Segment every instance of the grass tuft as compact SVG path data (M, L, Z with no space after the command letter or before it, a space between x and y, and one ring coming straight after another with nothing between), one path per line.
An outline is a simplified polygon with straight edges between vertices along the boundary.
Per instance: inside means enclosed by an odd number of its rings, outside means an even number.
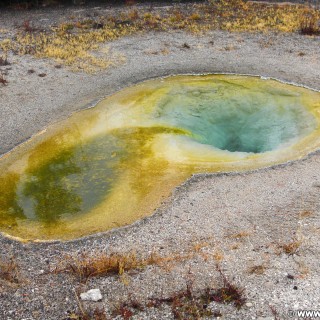
M283 252L289 255L292 255L297 253L302 243L302 241L298 240L294 240L292 241L284 244L280 244L279 247Z
M8 59L6 55L2 56L0 56L0 66L5 66L10 65L10 61L9 63Z
M314 212L306 210L304 211L302 211L299 215L299 219L304 219L312 217L314 214ZM306 54L301 52L300 51L299 56L303 56Z
M246 300L244 296L244 289L240 288L234 284L230 282L230 281L223 273L219 266L217 266L217 269L223 281L223 287L220 288L216 290L212 293L211 298L214 301L221 303L233 303L237 309L239 309L245 304Z
M150 307L159 308L162 304L166 304L171 306L171 310L174 316L174 319L199 319L205 317L209 317L213 315L213 311L208 308L210 302L210 298L206 289L205 293L193 293L192 284L187 283L187 289L175 293L171 296L167 298L151 298L147 306Z
M212 288L208 287L200 292L196 293L193 292L193 283L188 281L186 290L177 292L167 298L151 298L146 307L153 307L157 308L164 304L168 304L170 305L175 319L199 319L212 316L216 317L221 315L220 311L218 310L213 311L209 306L211 302L224 303L228 304L231 303L238 309L242 307L246 301L244 294L244 289L238 288L235 284L231 283L218 267L217 268L219 273L223 281L223 286L220 288Z
M233 239L240 239L248 237L252 235L252 232L246 231L243 231L233 234L227 236L228 238Z
M310 15L305 16L307 17L302 18L300 25L300 33L304 35L309 35L311 36L316 35L320 35L320 18L312 14Z
M82 307L80 312L68 312L68 314L65 320L108 320L108 318L104 309L103 308L99 308L97 307L92 311L88 309L85 309Z
M112 313L112 317L114 317L121 316L124 320L129 319L133 316L135 311L143 311L146 309L145 308L142 303L141 303L136 300L130 298L128 301L124 302L123 302L116 307L115 308Z
M19 283L20 279L19 272L19 268L13 258L12 258L8 261L4 261L0 260L0 279L3 280L7 281L11 283Z
M144 258L137 256L137 254L133 252L125 253L108 253L100 251L96 252L92 253L83 252L75 256L65 256L63 259L53 271L55 273L68 273L76 276L80 282L84 282L93 277L116 275L123 275L126 271L142 269L150 265L156 265L166 267L172 262L176 262L183 261L192 257L192 252L184 255L179 254L175 255L175 254L165 257L160 256L154 252Z
M141 268L146 265L147 261L138 259L135 253L122 254L116 253L107 254L102 252L99 252L95 254L88 254L86 252L74 257L66 257L66 262L65 266L61 269L54 270L57 272L64 272L73 274L77 276L81 282L86 280L91 277L95 277L100 276L116 274L122 275L126 271Z
M248 271L250 274L254 274L261 275L265 273L266 267L263 265L255 265L251 267L250 267Z
M4 72L0 70L0 84L4 86L5 86L9 83L8 82L5 78Z

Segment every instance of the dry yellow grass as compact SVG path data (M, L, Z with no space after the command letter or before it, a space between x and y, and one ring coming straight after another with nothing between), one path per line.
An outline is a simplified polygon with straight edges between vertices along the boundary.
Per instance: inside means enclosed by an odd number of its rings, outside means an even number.
M213 252L213 254L212 255L214 259L217 263L221 263L219 262L223 261L224 257L224 253L221 250L217 249Z
M302 241L300 240L296 240L283 244L279 245L279 248L282 249L283 252L289 255L293 255L294 254L298 251L302 243Z
M126 34L129 30L106 28L102 30L92 30L88 32L81 32L74 34L69 33L62 26L55 30L51 34L43 33L28 33L26 34L22 33L18 34L15 41L11 44L11 48L21 55L30 54L40 58L50 58L54 59L58 62L71 67L75 71L95 72L108 67L116 63L121 62L121 57L113 56L108 53L105 49L99 50L102 43L108 42Z
M86 251L78 254L69 255L65 255L57 262L52 270L53 273L68 273L76 276L82 282L92 277L115 275L120 275L122 280L127 281L125 271L144 269L148 266L154 265L169 270L180 264L195 258L201 257L206 261L212 259L217 262L223 261L223 253L215 247L213 251L209 249L214 245L209 241L213 240L209 238L204 240L191 242L188 248L182 252L172 252L165 255L161 255L155 252L144 254L131 251L122 253L114 252L107 252L99 250L90 253Z
M13 40L7 39L0 41L0 49L5 52L11 50L22 55L31 54L40 58L50 58L68 66L75 71L95 72L123 61L123 58L115 57L100 50L102 45L118 38L139 32L152 31L184 30L194 33L199 33L215 29L234 31L268 32L269 31L294 32L298 31L306 16L312 17L312 21L320 21L320 11L313 8L300 5L275 5L248 2L241 0L220 0L205 4L198 4L190 6L188 10L176 9L158 13L144 9L137 11L136 9L126 10L117 17L100 16L97 20L67 21L50 31L42 32L29 28L18 32ZM170 54L167 49L161 54Z
M204 241L200 241L202 242L196 242L192 245L194 246L192 247L195 252L199 252L204 248L208 247L209 245L209 243Z
M306 15L311 15L320 20L319 10L313 8L300 5L284 4L285 5L272 4L274 5L250 2L246 2L241 0L221 0L218 5L224 19L221 22L221 28L231 31L256 31L265 32L269 31L294 32L299 30L302 22ZM223 10L228 5L234 8L234 10ZM237 14L234 13L236 9Z
M250 267L248 271L250 274L254 274L261 275L265 273L266 267L263 265L255 265L251 267Z
M78 255L70 256L66 256L61 260L53 271L55 273L69 273L74 275L82 282L91 277L105 276L110 275L123 275L126 271L142 269L151 265L156 265L167 268L172 263L181 262L192 258L193 253L179 254L174 254L164 257L157 254L153 253L145 257L139 257L135 252L121 253L108 253L100 251L95 252L90 254L86 252Z
M240 239L248 237L252 235L252 232L246 231L240 231L240 232L233 234L227 236L227 238L234 239Z
M310 211L306 210L304 211L299 214L299 219L304 219L314 216L314 213Z
M19 272L19 268L15 261L11 258L10 260L6 261L0 260L0 280L2 280L6 281L10 283L18 283L20 280Z

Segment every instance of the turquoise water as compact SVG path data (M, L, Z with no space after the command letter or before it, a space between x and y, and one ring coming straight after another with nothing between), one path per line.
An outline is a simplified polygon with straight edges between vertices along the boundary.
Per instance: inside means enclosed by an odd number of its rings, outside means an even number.
M257 91L237 84L221 82L221 84L211 88L210 86L196 89L191 88L187 91L185 87L172 91L159 102L155 110L154 118L158 121L189 131L191 136L198 142L212 146L222 150L234 152L261 153L273 150L286 143L294 141L298 137L306 136L316 128L317 122L313 115L302 106L296 94L287 92Z

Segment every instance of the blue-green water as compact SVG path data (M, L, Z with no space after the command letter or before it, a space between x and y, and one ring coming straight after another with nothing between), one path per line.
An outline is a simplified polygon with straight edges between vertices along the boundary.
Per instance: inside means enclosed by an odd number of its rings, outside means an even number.
M188 90L184 87L172 91L159 101L155 109L154 120L162 122L189 131L192 138L201 143L213 146L219 149L235 152L261 153L273 150L286 143L290 143L298 137L306 136L316 128L317 122L312 114L302 107L299 97L295 93L281 92L254 91L247 87L222 81L220 85L212 87L192 88Z

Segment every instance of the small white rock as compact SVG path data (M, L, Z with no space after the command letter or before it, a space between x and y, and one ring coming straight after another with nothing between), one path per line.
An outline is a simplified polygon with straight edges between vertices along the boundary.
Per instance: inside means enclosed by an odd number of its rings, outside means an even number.
M102 295L100 289L92 289L88 291L80 294L80 298L83 300L90 301L94 301L96 302L102 300Z
M253 304L249 302L245 304L247 305L246 306L250 308L251 306L252 308Z

